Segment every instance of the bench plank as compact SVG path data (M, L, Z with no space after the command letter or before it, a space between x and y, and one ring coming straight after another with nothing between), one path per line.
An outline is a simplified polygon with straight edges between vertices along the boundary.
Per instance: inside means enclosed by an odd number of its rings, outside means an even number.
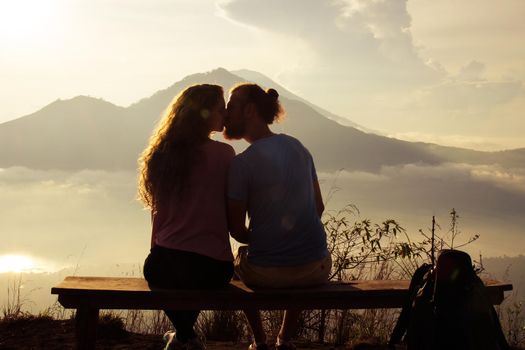
M76 318L76 350L91 350L95 348L96 328L100 309L128 309L159 310L174 309L185 310L190 309L213 310L268 309L266 310L291 308L310 309L358 309L381 308L401 308L408 296L409 280L368 280L341 282L331 282L326 285L310 288L286 289L253 289L238 281L233 281L224 288L209 290L160 289L149 287L146 281L142 278L94 277L66 277L64 281L52 288L51 293L58 295L58 300L64 307L77 309ZM504 298L504 292L512 290L512 284L492 280L483 280L493 303L500 304Z
M143 278L97 277L67 277L64 281L52 289L52 294L58 294L60 303L67 308L86 307L100 309L179 309L236 310L248 308L267 309L284 309L292 306L304 309L326 309L397 308L401 307L408 294L409 280L368 280L341 282L333 282L319 287L295 289L251 289L239 281L233 281L225 288L205 290L159 289L149 287ZM512 290L512 284L492 280L484 280L494 305L503 302L504 291Z

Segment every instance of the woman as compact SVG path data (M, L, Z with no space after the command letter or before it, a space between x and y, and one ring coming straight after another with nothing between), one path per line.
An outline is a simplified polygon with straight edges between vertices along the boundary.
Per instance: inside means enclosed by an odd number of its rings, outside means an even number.
M139 195L142 202L151 210L152 226L151 251L144 264L144 275L150 286L165 288L213 288L227 285L233 274L233 259L228 234L226 214L226 192L227 172L234 153L233 148L227 144L211 140L210 133L223 130L225 107L222 87L215 85L202 84L189 87L178 95L156 131L151 138L149 145L140 157ZM167 349L204 349L192 328L201 310L182 311L164 310L177 332L166 332Z

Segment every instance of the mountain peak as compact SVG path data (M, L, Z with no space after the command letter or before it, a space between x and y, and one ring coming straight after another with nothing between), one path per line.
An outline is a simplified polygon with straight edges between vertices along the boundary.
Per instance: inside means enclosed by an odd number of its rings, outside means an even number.
M234 85L243 79L233 74L224 68L220 67L207 72L193 74L189 75L165 89L158 91L149 97L140 100L129 107L138 113L142 113L150 108L162 106L162 108L166 108L173 98L184 89L190 86L198 84L214 84L221 85L226 92ZM163 110L161 109L156 112L159 113Z
M213 84L214 83L218 83L216 84L222 83L226 80L238 79L239 77L235 76L233 73L222 67L218 67L210 71L188 75L181 82L188 82L188 85L207 83ZM177 85L179 83L175 83L173 86Z
M57 105L61 105L65 106L72 105L86 105L94 106L98 105L105 106L119 107L112 103L100 98L93 97L88 95L79 95L68 99L58 99L53 102L44 108Z
M208 73L211 74L226 74L231 75L231 72L230 72L226 69L222 67L217 67L219 68L214 69Z

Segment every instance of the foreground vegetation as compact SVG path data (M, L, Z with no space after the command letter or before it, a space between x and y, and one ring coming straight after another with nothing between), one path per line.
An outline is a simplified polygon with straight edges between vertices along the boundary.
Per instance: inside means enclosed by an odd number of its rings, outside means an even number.
M453 209L450 214L450 225L448 229L442 229L433 217L430 232L420 230L417 241L411 240L403 228L394 220L386 220L378 225L360 217L358 209L351 205L338 212L325 214L323 220L333 261L331 280L379 279L409 279L415 269L423 263L432 261L437 251L444 248L461 248L478 239L477 234L464 238L459 229L457 212ZM399 310L391 309L374 310L308 310L303 312L297 336L300 341L306 344L330 344L354 348L383 348L397 319ZM170 328L170 323L161 311L124 310L120 311L102 312L99 334L108 348L135 348L131 344L142 344L142 348L160 348L158 335ZM21 278L8 287L8 303L3 306L0 324L0 347L8 349L4 339L11 339L9 334L29 339L38 327L47 325L59 331L53 334L65 337L55 339L56 344L65 344L72 341L72 313L55 304L37 315L28 314L21 310L26 301L20 295ZM234 344L246 344L249 340L249 334L243 314L239 311L204 311L199 318L197 326L199 333L210 342L218 342L214 348L236 348ZM522 302L514 294L497 308L508 340L513 347L525 347L525 311ZM282 316L282 311L267 311L262 314L271 340L277 334ZM482 255L478 259L474 259L478 272L483 273ZM49 337L43 335L41 341L48 341Z

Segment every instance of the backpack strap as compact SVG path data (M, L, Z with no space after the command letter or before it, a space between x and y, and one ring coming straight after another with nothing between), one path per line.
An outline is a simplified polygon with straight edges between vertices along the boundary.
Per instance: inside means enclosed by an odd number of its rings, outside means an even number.
M415 299L420 288L425 284L426 280L430 277L433 266L425 263L416 269L413 275L409 286L408 297L403 306L395 326L391 334L388 344L391 349L396 345L400 343L408 328L409 322L410 322L412 306Z
M495 325L496 338L501 350L509 350L511 349L508 343L504 334L500 323L498 314L496 312L495 308L491 304L491 313L493 321Z

